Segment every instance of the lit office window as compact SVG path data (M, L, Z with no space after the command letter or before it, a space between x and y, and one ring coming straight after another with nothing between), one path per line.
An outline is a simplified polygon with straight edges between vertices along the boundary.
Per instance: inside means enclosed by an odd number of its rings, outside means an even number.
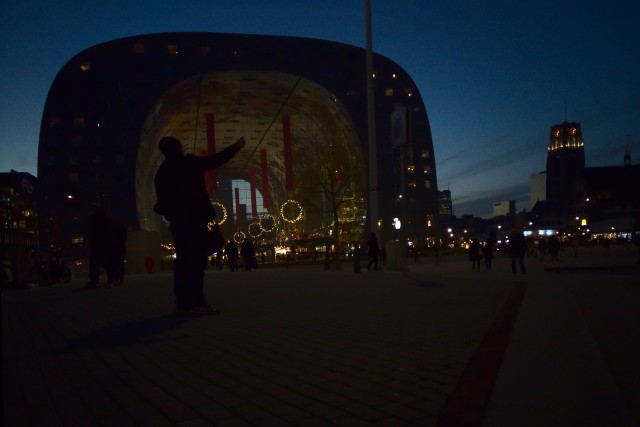
M79 173L78 173L73 172L68 174L68 182L71 183L78 183L80 180Z
M82 72L86 72L91 70L91 64L85 62L80 65L80 69Z
M178 46L176 45L168 45L168 54L171 55L178 55L179 51L178 50Z
M431 181L429 180L425 180L425 187L426 189L430 189L431 187Z
M408 187L411 188L416 188L416 181L412 180L408 182Z
M430 152L427 150L423 150L422 153L421 157L424 159L426 159L430 157Z
M393 96L394 93L393 88L386 88L385 93L385 95L389 97L392 96Z
M429 165L425 165L423 171L424 174L428 174L431 173L431 166Z
M59 125L60 121L61 120L57 117L51 117L49 120L49 127L52 128L56 127Z
M134 53L139 54L144 54L145 52L145 45L141 43L135 43L133 47Z
M85 124L85 120L84 117L74 117L73 119L73 123L74 127L79 128L83 128Z
M407 173L410 174L414 174L415 172L415 166L411 165L407 167Z

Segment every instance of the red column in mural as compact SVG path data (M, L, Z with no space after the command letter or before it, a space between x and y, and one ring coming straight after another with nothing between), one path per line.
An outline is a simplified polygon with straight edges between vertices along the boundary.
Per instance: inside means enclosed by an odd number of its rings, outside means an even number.
M241 225L241 214L240 205L239 188L235 188L234 190L235 194L235 202L236 210L235 208L236 214L236 224L238 229L240 229Z
M265 209L269 209L270 205L270 200L268 178L268 172L267 153L266 149L260 149L261 163L261 175L262 185L263 207Z
M290 116L284 114L283 119L283 136L284 146L285 180L285 187L287 191L292 191L294 188L293 175L292 152L291 129Z
M250 191L251 195L252 211L252 215L253 217L257 217L257 199L256 195L255 176L255 168L252 164L251 166L250 164L249 169Z
M214 114L210 113L205 115L205 123L207 143L207 152L209 156L216 153L215 135ZM207 191L210 195L217 193L217 175L214 169L213 171L207 171L205 174L205 180Z

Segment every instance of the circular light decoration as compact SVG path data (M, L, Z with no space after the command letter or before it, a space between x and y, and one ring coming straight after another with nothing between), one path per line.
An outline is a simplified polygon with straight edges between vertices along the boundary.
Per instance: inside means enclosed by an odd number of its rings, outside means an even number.
M244 232L240 231L237 231L237 232L233 234L233 238L236 243L239 244L243 242L246 236Z
M303 214L303 209L299 203L295 200L289 199L281 206L280 213L284 221L291 223L295 223L301 219ZM285 210L289 210L286 208L289 206L293 206L298 212L297 216L293 216L289 218L285 216Z
M221 220L219 221L214 220L208 223L208 227L210 230L213 226L214 222L218 222L218 225L222 225L227 219L227 211L224 205L221 203L217 201L211 201L211 205L219 207L222 210L223 216Z
M275 229L276 225L276 219L273 215L269 213L266 213L261 216L259 223L262 232L268 233L273 231ZM269 227L265 226L265 220L269 220L267 219L271 219L271 226Z
M250 237L254 239L258 237L262 234L262 229L259 222L253 222L248 225L248 230L247 230Z

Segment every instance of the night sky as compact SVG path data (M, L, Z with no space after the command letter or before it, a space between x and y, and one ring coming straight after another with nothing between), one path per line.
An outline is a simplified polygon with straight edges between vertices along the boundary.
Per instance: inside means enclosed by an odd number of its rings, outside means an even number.
M518 210L529 209L529 175L544 170L550 127L565 120L581 122L588 166L622 165L625 145L630 144L634 165L640 157L640 1L538 1L532 2L478 1L372 0L373 49L398 63L412 76L425 102L433 136L439 189L451 189L455 215L470 214L490 218L494 202L515 199ZM365 47L364 0L309 0L161 1L45 1L23 0L0 2L0 173L13 169L36 174L39 128L46 95L56 74L70 58L86 48L113 39L139 34L179 31L198 31L297 36L330 40Z

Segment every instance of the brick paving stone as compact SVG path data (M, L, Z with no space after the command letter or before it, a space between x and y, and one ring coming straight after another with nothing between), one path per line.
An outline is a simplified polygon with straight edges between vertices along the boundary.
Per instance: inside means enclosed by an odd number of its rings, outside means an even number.
M317 270L311 267L287 270L257 270L250 275L207 271L207 297L223 310L222 315L203 318L181 318L174 313L170 273L127 277L124 287L84 290L78 282L47 288L2 292L3 383L18 392L3 403L16 402L14 410L3 412L6 426L26 412L41 425L60 425L63 417L89 425L103 424L164 425L432 425L456 387L514 286L511 275L458 273L443 264L440 269L424 264L408 273L382 271L375 275ZM473 414L476 399L466 410ZM76 406L63 402L77 399Z

